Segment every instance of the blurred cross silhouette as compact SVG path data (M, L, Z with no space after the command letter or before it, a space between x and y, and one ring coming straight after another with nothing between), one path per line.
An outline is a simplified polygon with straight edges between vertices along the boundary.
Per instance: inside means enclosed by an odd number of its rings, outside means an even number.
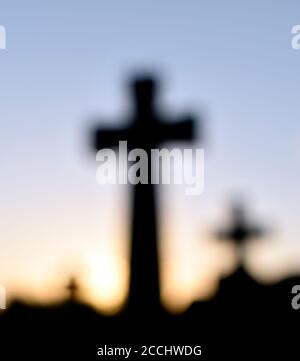
M136 312L147 309L148 314L160 307L160 293L157 236L156 202L153 184L138 184L133 186L133 204L130 265L130 280L128 306L131 311ZM121 129L103 129L95 131L94 144L97 150L118 145L119 141L124 140L128 142L128 149L141 148L146 151L150 159L150 149L157 148L163 141L185 141L194 139L194 121L188 116L174 123L166 122L158 114L156 104L156 93L158 86L157 82L153 77L145 76L134 79L131 85L131 92L134 104L134 114L130 117L128 126ZM151 163L148 167L149 180L151 178Z
M243 257L243 253L244 245L251 239L257 238L261 238L265 233L264 229L260 227L252 225L248 222L244 208L240 203L235 203L232 208L232 216L231 227L227 229L218 231L216 236L221 240L232 240L238 248L238 252L241 259Z
M73 302L74 301L77 299L78 287L78 285L75 278L73 277L71 277L67 286L66 287L66 288L69 293L69 300Z

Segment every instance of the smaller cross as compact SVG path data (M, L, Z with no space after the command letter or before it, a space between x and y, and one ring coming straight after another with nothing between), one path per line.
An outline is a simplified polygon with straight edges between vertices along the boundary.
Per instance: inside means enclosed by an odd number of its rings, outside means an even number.
M67 286L66 287L66 288L69 293L69 300L73 302L77 299L78 287L78 285L75 278L73 277L71 277Z
M217 238L221 240L232 240L237 247L241 259L242 257L242 253L244 249L244 245L251 239L263 237L265 233L264 229L260 227L252 225L247 221L246 212L241 204L234 204L232 210L232 219L230 228L221 230L217 232Z

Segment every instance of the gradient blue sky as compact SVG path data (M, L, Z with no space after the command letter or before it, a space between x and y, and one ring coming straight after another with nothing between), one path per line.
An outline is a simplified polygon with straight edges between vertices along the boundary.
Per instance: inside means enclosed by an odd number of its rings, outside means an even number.
M1 174L0 231L1 236L0 281L7 286L11 295L22 294L49 297L49 284L58 289L70 273L80 271L89 287L90 298L103 308L114 299L124 298L127 274L126 219L127 191L122 188L96 186L96 163L88 143L89 129L97 117L101 123L117 124L128 108L126 86L127 78L135 69L153 69L161 74L164 82L162 100L166 109L176 116L187 110L202 118L205 127L206 175L205 193L200 197L187 198L173 187L164 190L162 196L163 242L164 272L164 292L166 299L182 298L177 304L183 304L206 292L207 284L216 282L221 273L229 270L233 263L230 249L213 241L210 233L222 222L232 196L237 194L249 201L250 211L260 221L273 229L266 241L249 248L249 267L259 278L278 278L288 271L300 270L299 216L300 110L299 104L300 52L291 48L291 27L300 23L300 3L296 1L275 2L271 1L140 1L26 1L2 0L0 6L0 23L7 29L7 50L0 52L0 154Z

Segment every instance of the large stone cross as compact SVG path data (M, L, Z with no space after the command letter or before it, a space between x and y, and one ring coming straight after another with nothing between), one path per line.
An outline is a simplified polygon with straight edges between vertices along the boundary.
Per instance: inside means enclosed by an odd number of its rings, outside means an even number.
M160 292L157 229L157 222L156 201L154 185L150 184L137 184L133 186L133 196L130 263L130 279L128 305L130 310L134 312L144 311L150 313L160 307ZM131 85L131 92L134 104L134 111L127 125L121 129L97 129L94 136L94 146L98 150L119 145L119 141L127 141L128 149L140 148L146 151L150 159L150 149L157 148L163 141L188 141L194 139L194 122L189 116L172 123L163 119L158 113L156 103L157 82L151 77L144 76L134 80ZM151 180L151 164L149 165L149 174Z

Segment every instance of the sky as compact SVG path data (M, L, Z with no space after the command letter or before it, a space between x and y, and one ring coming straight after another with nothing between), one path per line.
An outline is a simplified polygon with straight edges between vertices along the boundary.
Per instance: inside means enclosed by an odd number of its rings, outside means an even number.
M0 239L0 283L7 288L9 297L22 296L41 301L53 300L64 296L64 287L70 275L75 274L81 282L83 297L97 307L108 312L119 308L126 296L128 280L128 213L130 190L127 186L99 186L96 181L96 159L89 142L92 126L119 126L125 118L130 105L126 87L131 75L138 71L153 71L161 77L162 85L160 99L163 109L169 112L171 119L190 111L197 120L202 138L196 145L205 149L205 190L201 196L189 197L175 186L162 187L160 194L162 281L163 302L171 309L180 310L198 297L207 297L216 291L219 278L233 269L236 261L231 245L218 243L213 236L217 228L225 224L232 198L238 196L245 200L251 217L270 231L264 240L250 244L247 250L247 267L255 277L264 282L271 282L300 271L299 216L300 110L298 100L300 53L291 47L291 28L300 22L300 4L296 1L275 2L271 1L163 1L154 0L100 1L53 0L49 2L0 0L0 24L5 26L7 34L7 50L0 50L0 162L1 166Z

